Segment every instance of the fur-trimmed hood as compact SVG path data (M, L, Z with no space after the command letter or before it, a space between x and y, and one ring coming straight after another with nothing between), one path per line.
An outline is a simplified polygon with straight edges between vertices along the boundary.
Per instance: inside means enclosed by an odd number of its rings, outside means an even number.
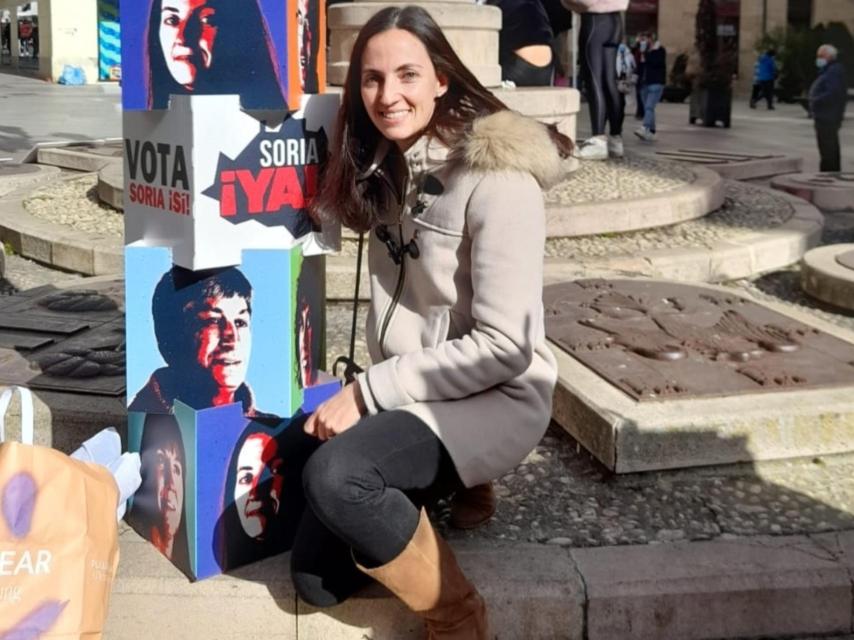
M551 138L546 126L538 121L510 110L502 110L475 120L469 135L455 154L470 168L480 171L518 170L531 173L542 188L549 188L578 167L578 161L570 156L564 158Z

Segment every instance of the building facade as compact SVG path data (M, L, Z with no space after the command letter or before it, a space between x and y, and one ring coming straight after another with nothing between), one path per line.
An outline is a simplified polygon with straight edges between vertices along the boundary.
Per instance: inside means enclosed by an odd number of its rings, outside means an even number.
M753 67L756 57L754 46L764 33L780 28L807 28L819 24L833 22L843 22L854 34L854 0L716 0L718 17L718 36L738 51L738 79L736 88L745 91L752 85ZM690 53L694 46L694 23L699 2L695 0L632 0L626 16L626 33L630 38L641 31L650 31L657 34L662 43L668 49L670 64L678 53Z
M119 0L40 0L29 2L18 0L0 0L0 67L34 75L57 82L66 65L82 68L89 83L119 79L121 66L119 35ZM719 36L738 52L739 64L738 88L743 89L751 85L755 42L766 32L779 27L807 27L832 21L844 22L854 34L854 0L717 0ZM680 53L689 53L693 50L694 26L698 0L632 0L626 16L626 32L629 38L645 30L656 33L671 55L671 61Z
M88 83L120 79L119 0L40 0L23 3L19 0L0 0L0 71L7 69L36 76L54 82L58 81L66 65L82 69Z

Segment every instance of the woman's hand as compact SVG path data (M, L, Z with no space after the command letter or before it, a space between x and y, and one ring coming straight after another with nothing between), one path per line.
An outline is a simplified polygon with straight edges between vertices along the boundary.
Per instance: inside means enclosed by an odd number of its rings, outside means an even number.
M343 432L355 425L366 412L366 408L357 381L347 385L331 398L320 405L305 423L304 430L307 434L312 435L323 441Z

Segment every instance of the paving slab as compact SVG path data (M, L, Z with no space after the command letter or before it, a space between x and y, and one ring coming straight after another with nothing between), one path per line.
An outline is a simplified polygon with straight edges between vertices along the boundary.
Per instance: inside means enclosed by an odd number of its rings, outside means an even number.
M727 397L676 398L651 402L638 402L555 344L551 343L559 368L559 378L554 398L553 418L610 470L619 473L829 454L854 451L854 385L847 383L818 389L802 390L788 387L762 393L749 393ZM849 343L854 343L854 332L830 325L796 310L769 304L767 308ZM708 293L732 296L732 290L708 285L695 285Z
M588 598L586 638L590 640L610 640L618 638L642 638L646 640L689 640L739 638L782 638L802 634L840 633L851 631L852 584L847 567L821 545L804 536L775 538L767 537L686 543L573 550L571 554L584 578Z
M150 544L124 523L120 523L120 562L117 576L114 581L104 636L108 640L138 640L142 638L191 638L206 637L225 640L268 639L295 640L297 636L296 597L288 572L287 556L282 555L235 570L230 574L192 583Z
M763 152L753 152L742 150L726 150L706 148L687 148L683 147L656 151L656 155L667 159L698 164L715 171L725 178L735 180L747 180L801 171L804 160L799 156L791 154L779 154Z
M826 212L847 211L854 211L854 173L820 173L801 173L781 175L773 177L770 183L772 187L788 192L809 202Z
M122 142L118 140L103 140L105 141L39 145L35 151L33 162L44 165L49 165L78 171L97 172L109 163L121 163L122 153Z
M385 640L423 637L422 622L390 593L375 583L340 606L318 611L297 599L289 578L289 554L278 555L211 579L192 583L145 540L122 522L120 526L121 563L113 587L105 638L112 639L137 639L142 628L154 638L168 633L174 637L194 637L199 629L217 629L215 638L260 638L265 631L273 631L275 638ZM582 640L584 593L582 580L568 552L558 547L521 544L502 550L480 548L474 544L464 542L453 545L461 566L486 599L492 627L498 639L551 638Z
M824 302L849 310L854 310L854 242L841 244L827 245L813 249L805 254L802 261L801 276L801 283L806 293Z
M485 548L476 543L463 541L454 544L454 551L464 572L478 589L487 603L491 630L497 639L548 638L580 640L584 637L584 591L581 577L567 551L553 546L521 544L503 549ZM423 626L417 618L383 588L374 585L340 606L321 611L300 602L298 606L300 637L342 640L423 638Z

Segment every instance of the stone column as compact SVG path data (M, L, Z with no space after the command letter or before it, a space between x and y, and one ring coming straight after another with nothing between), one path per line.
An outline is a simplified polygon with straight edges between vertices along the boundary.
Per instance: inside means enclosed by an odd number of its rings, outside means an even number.
M695 21L698 5L698 0L659 0L658 21L658 37L668 54L668 74L677 55L683 53L690 54L694 48Z
M47 69L43 63L42 67L53 82L58 79L65 64L82 68L86 75L87 83L98 83L98 25L97 0L75 0L72 4L66 0L39 0L39 16L47 16L45 28L40 27L40 32L48 47L44 49L44 54L47 59Z
M815 25L822 23L826 25L830 22L843 22L853 34L854 32L854 4L849 0L822 0L813 2L813 7L812 24Z
M19 58L19 48L20 46L18 34L18 7L13 5L10 9L10 39L11 61L11 66L17 69Z
M426 9L436 21L460 58L484 86L493 87L500 85L501 71L498 62L498 36L501 25L501 13L498 7L474 4L467 0L422 0L411 3ZM332 5L328 8L327 21L329 32L328 82L332 85L344 85L351 51L359 30L377 11L389 6L400 6L380 0L363 0L359 2Z

